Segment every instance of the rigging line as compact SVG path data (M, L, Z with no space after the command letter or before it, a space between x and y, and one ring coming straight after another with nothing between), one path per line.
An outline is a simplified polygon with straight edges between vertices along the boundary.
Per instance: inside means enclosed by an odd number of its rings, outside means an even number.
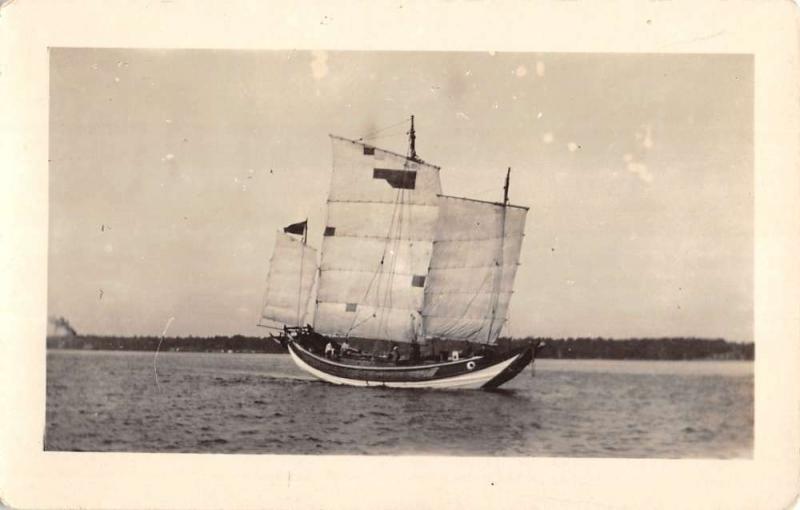
M401 189L398 231L394 244L394 254L391 266L390 279L390 285L388 291L388 308L393 310L393 303L395 286L394 285L397 274L397 267L400 256L403 243L403 237L405 221L404 218L407 216L408 208L406 201L407 190Z
M388 336L388 330L386 326L387 319L386 316L387 302L390 298L394 281L394 269L397 253L397 239L402 223L402 196L403 190L399 189L397 195L399 196L398 201L397 215L395 225L395 229L393 233L392 238L386 245L391 247L389 254L389 264L383 266L389 268L385 272L387 283L387 287L383 295L379 296L380 302L380 312L378 329L384 331L385 336Z
M367 142L365 141L373 142L379 140L383 140L389 138L394 138L403 136L404 137L406 136L405 133L396 133L394 134L384 134L379 136L373 137L368 138L363 141Z
M315 257L315 262L317 266L315 274L317 287L314 296L314 304L313 309L314 313L312 319L312 326L316 327L316 320L319 315L319 295L322 279L322 265L323 253L326 242L326 236L323 235L322 241L319 247L319 251ZM323 230L328 228L330 217L330 199L331 189L336 171L336 153L335 149L336 145L332 137L330 140L331 147L331 151L333 155L331 162L331 174L329 179L328 203L325 208L325 217L323 226ZM313 289L309 289L309 301L311 298ZM312 288L314 283L312 281Z
M389 136L404 136L406 133L387 134L387 131L391 129L395 129L399 126L389 126L389 127L376 131L370 134L364 136L356 141L361 141L365 143Z
M356 140L364 140L375 135L376 134L398 126L404 124L408 121L410 117L405 117L404 119L398 122L382 128L378 129L366 134Z
M397 190L396 195L396 204L393 212L392 225L385 246L385 250L391 246L388 268L388 272L384 270L387 266L384 261L383 267L388 286L384 294L377 293L378 312L379 314L378 331L383 330L386 336L388 336L388 330L386 326L386 311L388 301L390 306L391 295L393 287L398 248L398 238L402 230L403 195L404 191L402 188Z
M380 332L382 327L383 321L385 315L382 309L382 301L383 295L382 288L385 282L386 270L387 250L391 251L390 247L394 230L396 226L398 203L398 197L401 190L398 190L395 194L395 201L390 222L389 229L384 240L384 245L379 268L378 285L375 294L375 316L378 320L376 331Z
M490 271L486 273L480 286L466 306L462 315L459 319L463 319L467 314L472 305L476 298L480 295L483 288L488 281L490 276L492 276L492 272Z
M400 258L401 250L404 245L403 238L404 232L407 232L406 225L411 207L406 199L411 190L401 189L400 198L399 222L397 235L395 239L395 251L391 268L391 284L388 293L388 304L389 308L393 308L394 290L394 281L397 275L397 265ZM410 266L411 256L410 249L407 254L409 259L408 261ZM407 167L407 160L403 165Z
M283 328L267 325L259 323L260 324L256 324L257 327L279 331L283 331Z
M165 338L168 329L174 319L174 315L168 319L168 320L163 331L162 330L161 338L157 346L157 348L154 354L153 365L154 373L154 377L158 391L160 391L160 387L158 379L157 368L157 359L160 347Z
M407 264L409 269L412 273L412 282L406 282L407 286L413 283L413 277L414 269L412 266L414 260L413 243L410 239L414 232L413 227L413 215L414 207L412 203L413 197L413 189L405 190L404 197L405 222L403 223L408 240L403 240L402 234L398 242L398 249L401 244L406 251L408 259ZM415 328L413 320L410 326L410 335L412 339L415 338ZM407 159L404 163L404 168L408 170L409 162ZM413 314L410 316L413 318Z
M407 136L407 132L403 131L404 132L393 132L392 130L400 128L402 129L399 125L394 127L385 129L380 132L377 132L365 138L365 140L375 140L390 137Z
M357 324L356 325L356 321L358 317L357 312L359 303L356 303L356 312L353 317L352 321L345 334L346 336L350 334L354 329L362 324L371 318L371 316L369 316L365 319ZM360 304L366 305L366 300L373 285L379 273L375 272L369 282L362 298L361 299Z
M303 271L305 251L305 244L299 244L301 253L300 262L300 270L298 291L297 306L297 326L302 326L301 319L301 306L303 283ZM307 231L307 224L306 229Z
M408 224L409 238L407 243L407 247L409 254L409 269L412 273L412 284L414 269L411 262L414 258L413 250L415 242L412 237L415 232L414 227L414 207L409 207L408 214ZM421 314L423 305L422 300L414 303L416 310L419 315L419 322L418 326L413 320L414 316L412 313L412 337L416 343L418 339L417 331L422 332L424 328ZM409 190L410 201L412 201L414 197L413 190ZM423 299L424 301L424 281L423 284ZM426 266L431 262L429 257ZM423 276L427 279L427 271ZM403 166L406 166L408 162L406 161Z
M388 321L385 311L387 309L393 309L394 285L397 274L397 268L398 262L401 258L401 248L404 244L403 239L404 229L408 215L409 209L407 202L407 190L403 189L399 189L397 195L398 207L394 224L395 234L390 242L392 247L392 251L387 278L389 284L383 299L381 307L382 310L380 326L388 337ZM404 162L404 167L409 163Z
M487 272L480 286L473 296L467 304L464 309L460 317L458 317L458 321L463 321L469 312L472 305L475 300L481 293L481 291L488 281L492 273L491 272ZM474 329L466 336L471 337L476 335L480 332L483 327L483 321L481 318L481 324Z
M385 245L385 250L389 250L388 265L385 261L382 270L386 278L387 288L382 295L378 294L377 297L379 305L380 315L378 328L383 330L388 334L386 327L386 315L387 301L390 308L391 304L391 294L393 290L394 279L398 254L398 248L399 238L402 232L403 196L405 189L398 189L395 195L395 207L393 212L392 223Z
M461 314L457 319L459 322L464 320L478 296L482 294L482 291L487 284L490 278L493 274L492 271L487 271L480 285L472 297L465 306ZM483 321L481 318L481 325L472 330L467 336L470 337L478 334L483 327ZM475 266L478 267L486 267L484 266Z
M360 326L370 320L373 316L369 315L368 316L356 324L355 324L348 330L347 335L354 329ZM355 317L354 319L353 323L354 321L355 323Z
M507 206L503 205L501 216L501 231L500 242L498 246L499 254L498 252L500 264L498 266L498 260L495 261L495 282L493 295L490 301L491 305L491 319L490 321L487 341L491 341L492 331L496 318L497 307L499 303L500 288L502 284L504 256L504 244L507 214Z
M386 243L384 246L384 250L381 257L381 262L378 267L368 285L361 300L362 303L365 303L371 289L376 280L378 281L378 285L376 289L376 306L379 302L380 292L380 276L382 273L384 260L386 253ZM362 324L372 317L369 317L356 325L357 314L355 314L346 334L348 335L358 326ZM391 232L393 225L395 212L397 207L397 202L395 199L392 221L390 222L389 229L385 238L387 243L390 238ZM377 305L376 307L376 314L377 312Z

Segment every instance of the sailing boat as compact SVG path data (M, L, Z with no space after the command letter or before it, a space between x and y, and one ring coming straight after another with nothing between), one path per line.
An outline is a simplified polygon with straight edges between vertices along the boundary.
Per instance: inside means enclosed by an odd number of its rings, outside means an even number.
M414 120L412 115L407 156L360 141L332 135L333 167L319 262L317 250L307 244L308 221L292 224L278 233L271 261L262 318L281 325L280 334L270 336L285 345L297 366L318 379L340 385L410 388L496 388L519 374L536 357L533 345L503 350L496 345L507 315L522 244L527 208L508 203L510 169L506 177L503 202L488 202L442 194L438 167L424 161L416 154ZM313 321L306 323L307 309L313 307Z

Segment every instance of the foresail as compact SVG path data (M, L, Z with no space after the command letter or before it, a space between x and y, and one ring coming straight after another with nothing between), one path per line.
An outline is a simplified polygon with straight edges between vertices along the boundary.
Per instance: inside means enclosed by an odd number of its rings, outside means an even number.
M262 313L263 318L290 326L301 326L305 324L306 311L317 269L317 251L300 240L279 230L276 234L275 248L270 262L265 303Z
M429 338L442 338L492 343L496 340L505 322L520 254L527 212L526 208L454 197L440 196L439 214L423 309L424 334Z
M441 192L438 168L406 157L346 139L332 137L333 151L333 169L328 204L328 214L323 240L314 329L324 334L370 338L409 342L416 338L422 326L419 312L422 308L425 281L431 256L438 211L438 196Z

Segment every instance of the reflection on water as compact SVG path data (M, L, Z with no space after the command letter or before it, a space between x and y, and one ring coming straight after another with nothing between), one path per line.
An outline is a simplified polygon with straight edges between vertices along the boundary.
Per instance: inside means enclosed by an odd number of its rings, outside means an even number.
M499 390L489 392L337 387L311 379L297 369L288 356L260 354L161 353L158 358L158 386L153 373L153 354L126 352L49 351L47 361L46 450L256 453L404 454L642 457L751 457L753 436L753 379L751 362L672 362L541 360Z

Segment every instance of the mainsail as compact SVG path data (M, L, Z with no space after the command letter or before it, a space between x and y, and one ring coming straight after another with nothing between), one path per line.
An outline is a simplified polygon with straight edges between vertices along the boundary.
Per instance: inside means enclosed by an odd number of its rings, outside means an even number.
M527 208L500 203L486 202L442 195L439 199L439 212L434 245L426 287L423 315L425 337L492 343L496 340L505 323L519 259L525 224Z
M328 203L327 220L323 241L314 329L324 334L412 342L419 336L422 325L421 311L438 215L438 196L441 192L438 167L424 163L414 156L407 157L354 141L332 136L333 152L333 169Z
M307 245L303 240L295 238L279 230L276 234L275 246L270 263L264 307L261 314L263 318L290 326L304 326L305 313L317 270L317 250Z

